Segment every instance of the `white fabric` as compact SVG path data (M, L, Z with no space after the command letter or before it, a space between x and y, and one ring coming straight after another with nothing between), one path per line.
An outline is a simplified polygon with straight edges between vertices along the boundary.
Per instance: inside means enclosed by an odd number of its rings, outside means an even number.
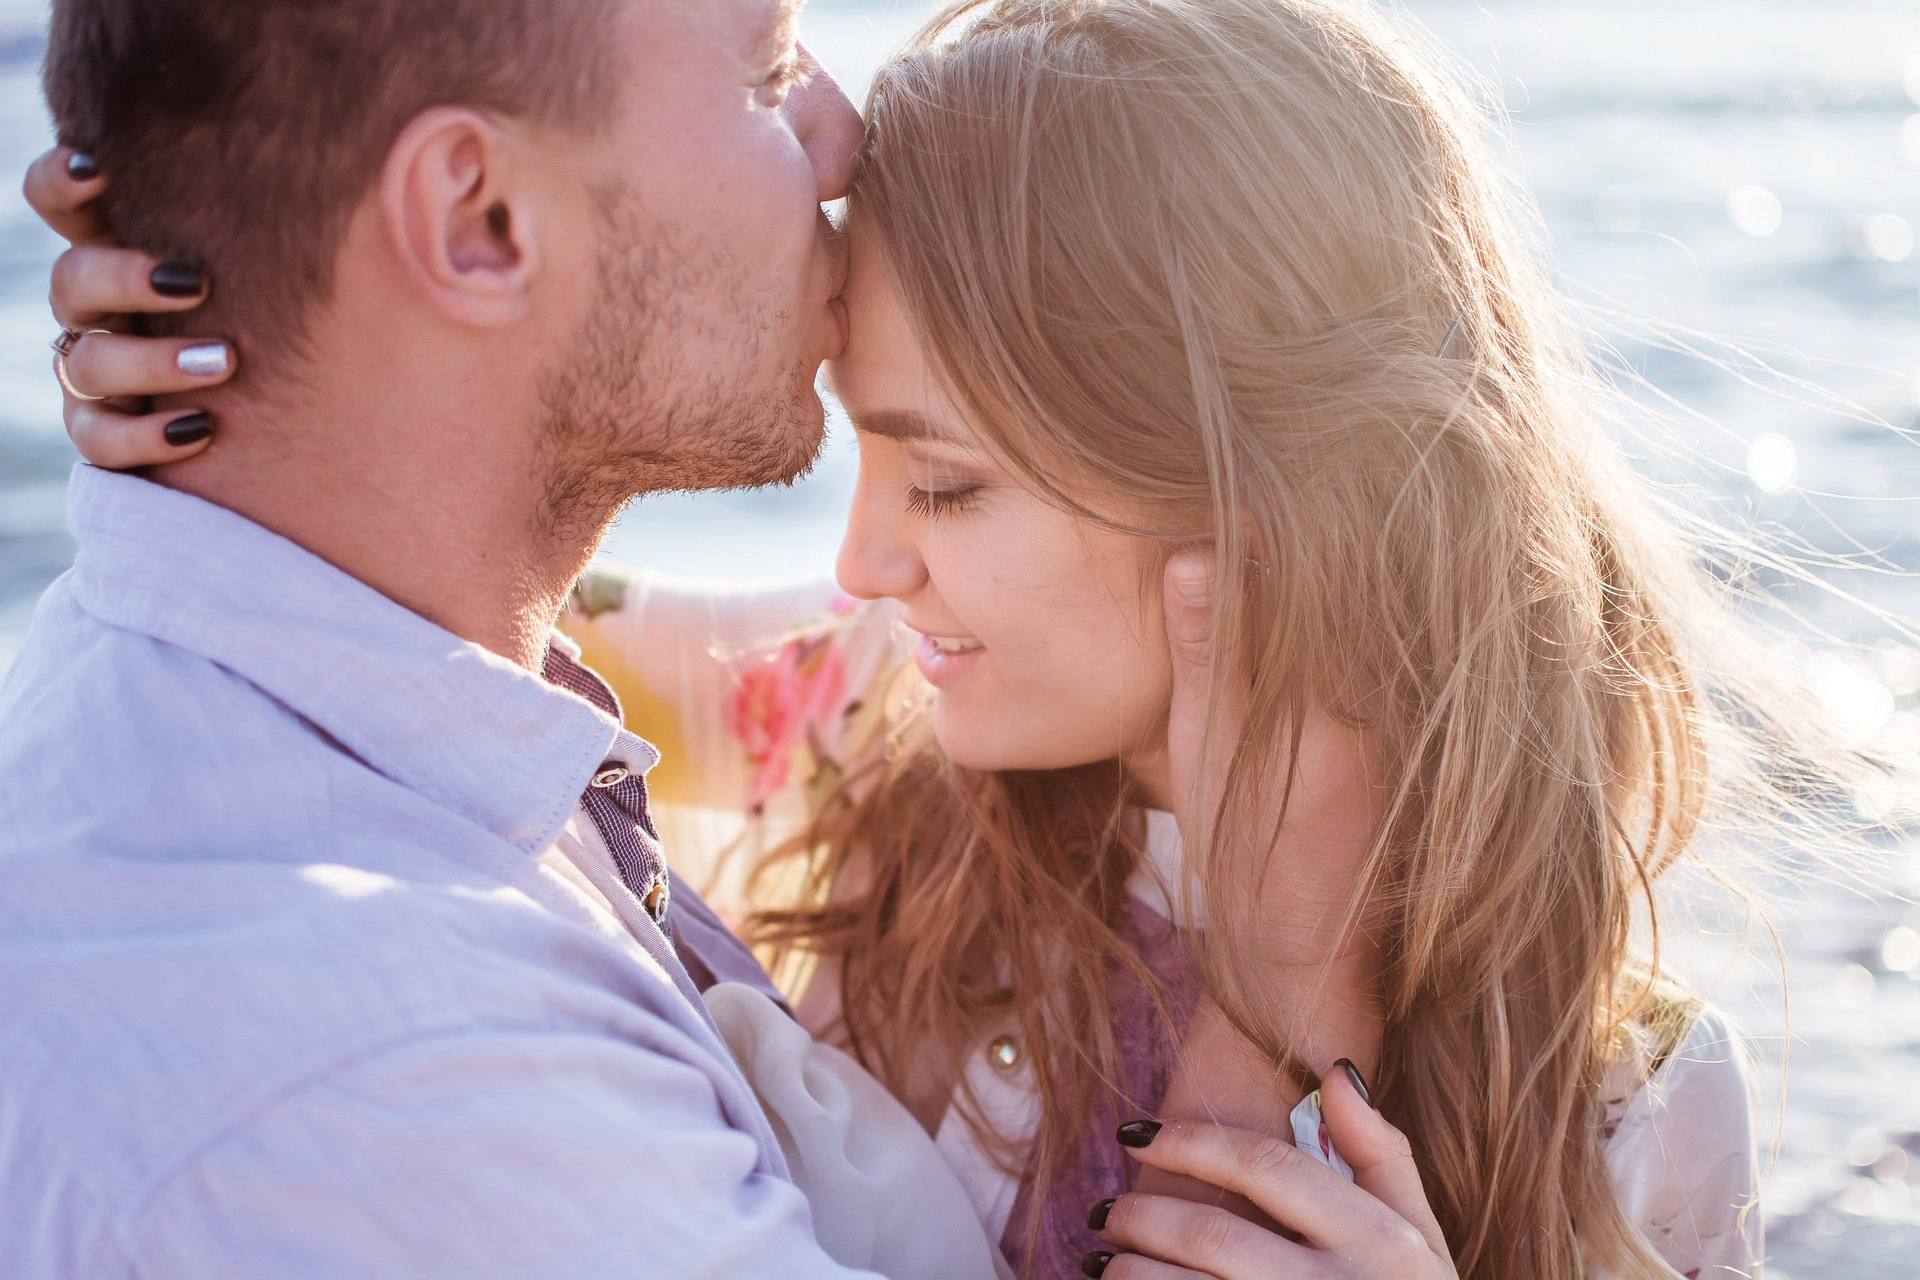
M1680 1275L1712 1280L1762 1276L1764 1229L1759 1207L1741 1212L1757 1198L1759 1161L1754 1134L1745 1043L1723 1018L1710 1010L1700 1016L1679 1044L1644 1084L1636 1088L1623 1067L1609 1099L1609 1120L1615 1127L1604 1151L1627 1217Z
M1171 812L1148 808L1145 812L1146 828L1142 863L1129 879L1128 888L1131 895L1166 920L1182 923L1186 927L1202 927L1205 922L1204 904L1197 875L1185 860L1177 820Z
M1008 1171L979 1141L956 1107L950 1107L936 1135L936 1146L960 1179L991 1239L1002 1240L1019 1191L1020 1177ZM1017 1024L1011 1019L988 1026L979 1039L979 1049L964 1066L966 1080L985 1120L999 1133L1027 1138L1037 1131L1040 1119L1040 1099L1024 1059L1011 1072L994 1064L987 1047L1000 1037L1017 1037Z
M841 1265L872 1270L893 1280L976 1280L989 1274L1012 1280L1012 1274L984 1229L964 1186L929 1137L903 1105L847 1054L819 1042L764 995L740 983L722 983L707 990L706 1005L770 1119L794 1181L811 1205L814 1237Z
M1353 1170L1335 1148L1320 1106L1320 1091L1316 1089L1307 1094L1292 1110L1289 1118L1296 1148L1314 1159L1339 1173L1350 1181L1354 1179Z

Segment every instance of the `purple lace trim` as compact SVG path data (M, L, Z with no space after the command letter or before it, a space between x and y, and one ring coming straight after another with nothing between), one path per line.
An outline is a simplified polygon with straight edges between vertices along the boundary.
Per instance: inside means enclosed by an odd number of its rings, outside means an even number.
M1045 1201L1036 1203L1031 1176L1023 1181L1001 1240L1002 1252L1026 1280L1076 1280L1083 1275L1080 1264L1083 1255L1104 1246L1086 1224L1087 1213L1097 1201L1129 1191L1139 1164L1126 1158L1112 1135L1120 1122L1155 1115L1164 1096L1177 1043L1198 999L1199 975L1184 937L1155 911L1134 900L1130 925L1143 959L1160 980L1174 1025L1170 1028L1160 1019L1144 986L1124 971L1114 975L1113 1008L1124 1086L1092 1109L1078 1162L1054 1182ZM1029 1226L1038 1217L1033 1254L1025 1259Z

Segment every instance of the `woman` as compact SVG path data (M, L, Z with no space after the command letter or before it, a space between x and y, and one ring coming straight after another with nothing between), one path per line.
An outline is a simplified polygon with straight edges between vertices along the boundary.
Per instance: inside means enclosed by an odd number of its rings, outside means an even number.
M1166 1274L1146 1254L1206 1265L1173 1243L1171 1193L1202 1190L1135 1171L1107 1135L1136 1116L1210 1117L1281 1132L1322 1077L1335 1133L1359 1166L1378 1154L1345 1109L1365 1091L1411 1143L1426 1201L1373 1185L1404 1239L1430 1205L1442 1250L1463 1277L1757 1275L1754 1151L1739 1052L1725 1026L1629 942L1637 913L1659 939L1653 878L1691 854L1708 801L1763 817L1793 807L1742 765L1793 745L1802 773L1823 756L1785 712L1701 658L1724 649L1711 587L1644 501L1598 430L1598 385L1568 338L1477 137L1484 123L1434 65L1372 10L1324 0L960 0L875 81L867 158L852 201L852 341L831 377L861 436L860 479L838 573L851 601L808 592L731 599L657 580L583 582L569 627L670 761L651 781L661 801L739 811L763 852L751 923L793 982L804 1021L857 1056L935 1133L986 1225L1029 1276ZM1327 1266L1379 1224L1358 1200L1326 1195L1316 1219L1264 1199L1302 1244L1248 1226L1240 1257ZM1176 681L1167 633L1208 651L1210 687ZM1153 1127L1121 1129L1156 1164Z

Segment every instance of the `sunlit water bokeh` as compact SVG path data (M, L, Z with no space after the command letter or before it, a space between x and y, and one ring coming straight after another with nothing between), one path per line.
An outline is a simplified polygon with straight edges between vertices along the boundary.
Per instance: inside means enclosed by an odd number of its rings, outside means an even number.
M1514 161L1538 197L1567 286L1605 335L1619 367L1645 379L1641 404L1665 400L1661 421L1632 438L1640 463L1688 505L1797 534L1824 552L1856 558L1842 582L1876 607L1920 615L1920 454L1909 435L1920 400L1920 5L1869 0L1544 0L1476 5L1424 0L1409 8L1488 83L1513 115ZM1902 901L1920 890L1920 859L1891 840L1875 893L1784 880L1772 893L1793 994L1791 1080L1779 1129L1780 1159L1767 1194L1774 1276L1920 1277L1920 917ZM47 269L59 245L23 208L13 177L49 140L36 82L45 10L41 0L0 0L0 666L10 658L40 590L68 564L63 485L71 461L48 368ZM626 512L605 550L608 558L734 581L814 578L829 572L852 469L848 432L837 426L813 478L788 491L647 499ZM1863 739L1920 741L1920 653L1867 611L1806 604L1829 640L1791 642L1794 660L1846 730ZM921 7L868 0L814 0L803 28L810 43L854 94L917 20ZM1677 958L1757 1033L1778 1096L1779 986L1764 952L1709 935ZM1900 796L1865 796L1860 807L1875 812Z

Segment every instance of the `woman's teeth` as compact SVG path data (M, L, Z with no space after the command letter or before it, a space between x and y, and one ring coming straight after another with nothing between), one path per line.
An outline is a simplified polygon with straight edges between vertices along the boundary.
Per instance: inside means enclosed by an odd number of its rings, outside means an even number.
M929 636L927 639L934 650L941 654L950 656L974 651L982 647L979 642L968 639L933 637Z

